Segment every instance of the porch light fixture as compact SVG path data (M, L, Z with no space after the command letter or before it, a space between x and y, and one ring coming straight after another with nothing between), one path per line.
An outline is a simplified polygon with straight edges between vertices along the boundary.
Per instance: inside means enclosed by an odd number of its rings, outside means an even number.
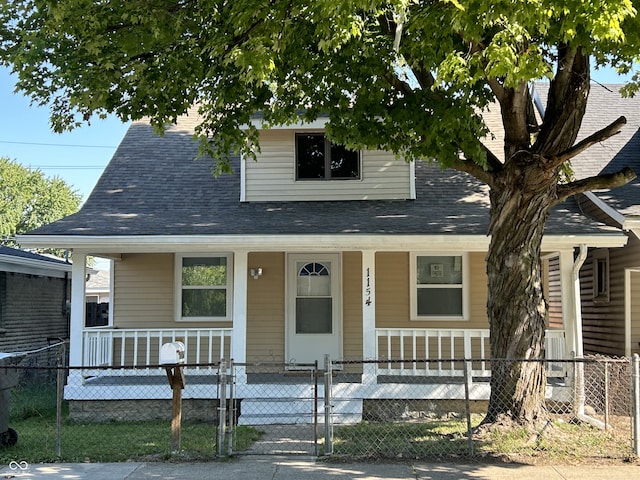
M259 267L257 268L251 268L250 270L250 274L255 280L259 279L262 275L263 273L263 269Z

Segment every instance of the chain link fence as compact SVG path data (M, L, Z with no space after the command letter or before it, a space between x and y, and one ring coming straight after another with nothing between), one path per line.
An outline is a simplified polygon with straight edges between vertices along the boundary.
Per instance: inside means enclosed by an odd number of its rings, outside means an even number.
M638 359L590 357L571 361L556 360L544 362L544 371L548 373L545 389L545 417L533 425L521 425L516 422L495 423L483 428L482 422L486 415L491 391L489 378L472 376L472 363L485 361L495 369L502 360L448 360L450 370L464 372L460 377L448 377L421 375L420 371L433 371L437 369L424 367L429 363L440 362L427 360L399 361L410 374L399 376L379 376L375 385L363 386L360 392L362 398L362 421L350 424L340 421L340 415L334 412L330 453L358 458L367 457L401 459L405 458L492 457L519 461L605 459L621 459L637 458L639 451ZM354 400L346 390L334 381L332 396L334 410ZM496 392L494 406L499 409L513 401L501 392ZM334 365L354 364L388 366L388 362L352 362L334 362Z
M405 374L381 375L391 361L327 361L324 365L300 364L215 362L210 364L111 368L70 368L65 365L65 345L61 344L31 354L6 356L0 360L0 394L6 394L5 412L0 411L1 436L0 464L9 462L162 460L172 458L205 460L232 455L271 454L309 455L353 458L428 459L497 457L524 462L638 458L640 419L638 359L597 357L545 363L545 371L555 370L545 384L546 419L534 428L510 424L481 428L491 391L489 377L473 377L473 362L486 362L494 366L498 360L449 360L451 371L462 372L461 376L428 375L437 369L422 369L430 360L405 362ZM179 375L182 382L171 382Z

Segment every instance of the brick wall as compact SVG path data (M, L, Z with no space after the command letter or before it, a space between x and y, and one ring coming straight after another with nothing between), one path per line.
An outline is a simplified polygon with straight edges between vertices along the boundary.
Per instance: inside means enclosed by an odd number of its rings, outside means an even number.
M65 305L65 295L70 299L69 286L65 278L55 278L9 272L0 272L0 352L10 352L30 350L48 345L48 339L59 338L68 338L69 332L69 322Z

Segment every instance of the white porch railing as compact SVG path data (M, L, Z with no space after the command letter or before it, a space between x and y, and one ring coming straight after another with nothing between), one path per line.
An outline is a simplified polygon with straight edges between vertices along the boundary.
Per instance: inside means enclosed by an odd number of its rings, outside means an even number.
M462 362L456 362L451 359L482 359L471 363L471 377L491 377L490 362L482 360L489 358L489 329L376 329L376 352L379 360L388 359L387 363L378 363L377 375L465 376ZM550 359L565 359L565 351L564 330L546 330L546 357ZM564 371L556 369L552 363L547 366L547 376L564 376ZM431 360L427 362L419 360Z
M83 330L83 366L89 369L93 367L112 367L120 373L130 375L144 375L164 373L162 368L139 368L149 365L158 365L160 347L167 342L182 341L185 345L186 356L185 364L211 364L223 358L231 359L231 346L232 328L195 329L109 329L98 328ZM388 360L378 364L376 375L385 375L464 376L463 364L452 360L479 359L471 363L471 377L489 377L491 373L489 360L489 329L376 329L376 351L378 360ZM550 359L565 359L564 330L547 330L546 335L546 357ZM564 376L564 368L551 362L547 369L547 376ZM207 367L187 367L194 373L210 374L214 369Z
M165 343L179 341L184 342L186 355L185 364L211 364L218 361L222 358L230 358L232 328L197 329L193 328L183 329L97 329L85 329L83 333L83 367L113 367L123 374L144 375L164 373L163 368L138 368L150 365L157 365L159 361L159 354L161 346ZM211 373L211 367L187 367L194 373Z

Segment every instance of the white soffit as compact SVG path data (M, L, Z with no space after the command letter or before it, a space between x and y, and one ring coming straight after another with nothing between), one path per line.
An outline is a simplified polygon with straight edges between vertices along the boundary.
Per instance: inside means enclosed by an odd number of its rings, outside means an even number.
M454 251L483 252L488 250L490 238L483 235L393 235L344 234L340 235L257 235L245 236L237 235L215 236L38 236L23 235L19 239L21 244L31 247L42 247L71 248L90 252L115 253L174 252L236 250L267 251L327 251L344 250L359 251L363 250L386 251ZM584 244L589 247L612 248L624 246L628 238L622 233L613 232L608 234L592 235L549 235L544 237L541 248L546 251L570 249Z

